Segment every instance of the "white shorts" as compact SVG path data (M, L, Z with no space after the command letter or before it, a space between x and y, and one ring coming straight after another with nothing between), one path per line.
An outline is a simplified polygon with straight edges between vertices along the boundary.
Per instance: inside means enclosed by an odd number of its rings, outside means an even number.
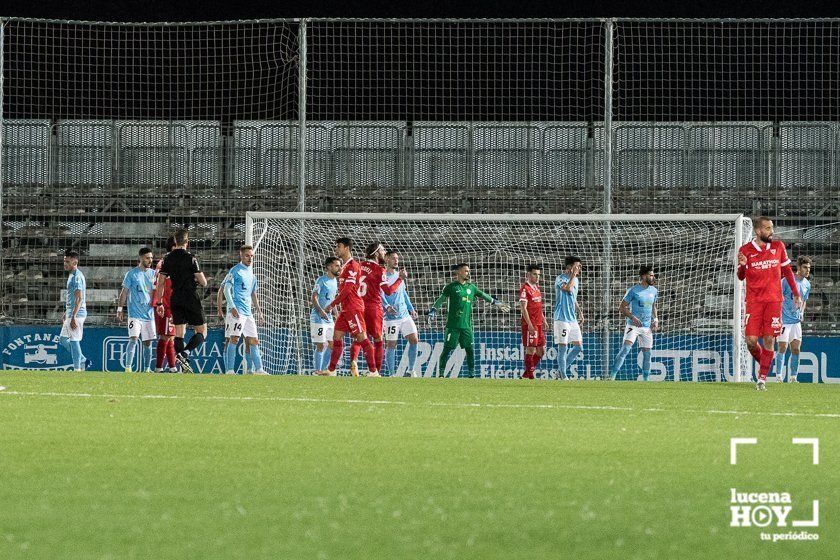
M311 322L310 325L311 341L314 343L327 343L333 340L334 323L317 323Z
M127 325L128 335L131 338L138 338L142 341L149 341L156 338L156 328L154 320L146 321L129 317Z
M385 341L394 341L398 340L399 336L407 337L418 332L415 322L411 316L404 317L406 318L391 320L387 320L384 322L385 332Z
M65 337L72 341L81 341L83 337L83 326L85 318L76 317L76 328L71 330L70 323L70 318L66 317L63 322L60 334L61 337Z
M225 320L225 338L244 336L247 338L258 338L258 333L256 323L253 316L245 316L241 314L235 319L229 311Z
M573 322L555 321L553 323L553 335L555 344L567 344L575 342L582 343L582 335L578 321Z
M802 341L802 330L801 323L796 323L792 324L783 324L780 335L776 338L778 342L788 343L795 340Z
M638 339L639 347L649 349L653 347L653 333L650 327L639 327L631 325L625 327L623 342L628 342L632 345Z

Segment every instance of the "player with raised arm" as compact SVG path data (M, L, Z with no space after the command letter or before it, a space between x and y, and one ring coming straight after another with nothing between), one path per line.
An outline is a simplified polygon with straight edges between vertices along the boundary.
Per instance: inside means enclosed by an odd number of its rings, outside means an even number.
M239 250L240 262L229 270L219 289L227 304L225 319L225 336L227 343L224 356L226 374L235 374L236 351L240 337L244 336L246 348L245 356L248 372L259 375L268 375L263 368L257 329L257 320L262 321L262 315L257 294L258 290L258 283L252 268L254 251L251 245L243 245ZM220 305L217 313L222 317L222 310Z
M539 283L541 272L541 267L535 264L527 265L525 283L520 287L519 298L522 319L521 321L522 343L525 350L523 379L535 379L534 371L545 353L546 339L544 331L544 320L542 298Z
M327 306L335 299L338 289L337 277L341 269L341 260L334 256L327 258L324 262L324 274L316 280L311 296L312 309L310 315L310 329L311 339L314 345L313 356L313 373L317 375L325 375L329 373L327 369L330 358L334 327L334 315L335 311L331 312L326 311Z
M801 322L811 290L811 285L808 279L810 275L812 260L805 256L800 256L797 260L797 267L795 277L796 282L802 302L801 306L797 306L793 300L793 293L785 280L781 281L783 299L782 310L782 331L777 339L778 345L778 354L776 358L776 379L781 382L784 378L782 371L788 344L792 353L788 370L788 382L797 382L797 378L802 338L802 329Z
M138 265L127 272L124 277L118 301L116 316L118 321L122 322L124 318L123 306L128 304L127 326L129 339L124 362L125 373L132 372L136 350L140 348L138 372L144 371L151 372L152 353L151 348L151 343L157 336L154 317L153 298L156 273L151 267L153 256L151 249L144 247L139 250L138 257Z
M384 356L383 315L382 294L388 295L392 294L401 286L405 272L401 272L401 276L392 284L387 284L383 279L385 273L384 262L385 248L378 242L373 242L366 247L366 258L360 262L360 275L358 293L364 300L364 318L367 334L372 340L376 362L373 369L380 373ZM353 342L350 353L351 369L357 370L356 362L359 354L360 346L358 342Z
M445 330L445 337L443 350L439 360L437 376L444 377L449 355L459 345L465 350L468 370L467 377L471 378L475 376L474 336L472 318L472 310L476 297L481 298L506 313L510 311L509 305L481 291L470 280L470 266L465 263L460 263L453 266L452 270L456 277L455 281L447 284L428 312L428 320L431 324L436 318L437 313L443 302L447 300L447 320Z
M71 355L74 371L82 371L91 367L91 362L82 354L81 343L83 336L83 326L87 315L86 310L86 281L82 272L78 269L79 253L73 250L67 250L63 258L64 271L69 272L66 295L66 310L59 338L59 342Z
M172 373L177 372L177 361L175 356L174 341L175 330L172 321L170 302L172 288L170 279L160 276L159 272L165 257L175 246L174 237L170 236L166 241L166 253L159 259L155 269L155 280L152 305L154 309L155 326L158 337L156 352L156 372L162 372L165 360L168 364L168 371ZM157 297L159 281L164 283L162 295L158 301Z
M564 262L565 270L555 280L555 305L553 319L553 334L554 342L557 346L559 379L566 379L568 375L568 370L582 351L582 333L580 325L583 321L583 313L578 301L578 297L580 282L579 276L582 269L581 258L574 256L567 256Z
M409 297L404 282L395 291L389 294L382 292L382 304L384 308L386 350L385 359L389 375L394 376L396 372L396 350L399 337L404 337L408 343L406 350L407 356L407 370L411 377L418 377L415 368L419 341L417 327L415 321L417 314ZM392 286L400 280L399 256L396 250L390 250L385 253L386 270L383 279L386 286Z
M781 330L782 295L781 280L783 276L790 288L795 308L801 308L802 302L784 243L773 239L774 230L772 219L762 216L753 221L755 239L739 248L737 275L740 280L746 280L745 336L748 349L759 365L759 370L756 388L760 390L766 390L766 378L770 371L774 360L774 342ZM758 341L762 339L763 347Z
M364 353L369 369L368 376L378 377L379 373L375 368L376 361L374 349L367 337L364 316L365 307L363 298L359 293L359 283L361 268L358 262L352 257L352 240L348 237L343 237L335 240L335 253L344 263L340 272L338 280L338 294L334 300L328 304L325 310L329 313L334 308L341 306L334 328L332 350L328 367L328 375L334 375L339 360L343 353L344 344L343 339L345 334L349 333L353 339L359 342ZM355 377L359 373L351 371Z
M188 230L180 229L174 234L175 248L164 259L159 272L160 276L171 279L172 293L170 300L173 321L175 329L175 337L174 344L177 358L183 370L189 373L193 372L189 362L189 353L204 343L207 330L205 317L197 290L198 286L206 287L207 281L195 257L186 250L189 242ZM185 346L184 339L187 325L194 327L194 334ZM156 301L161 302L165 283L158 282Z
M651 352L653 345L653 332L658 330L659 321L656 306L658 291L655 286L656 280L652 265L642 265L639 271L640 282L629 289L620 303L619 312L627 318L623 343L614 361L610 376L614 380L637 339L643 357L642 374L645 381L649 380L651 369Z

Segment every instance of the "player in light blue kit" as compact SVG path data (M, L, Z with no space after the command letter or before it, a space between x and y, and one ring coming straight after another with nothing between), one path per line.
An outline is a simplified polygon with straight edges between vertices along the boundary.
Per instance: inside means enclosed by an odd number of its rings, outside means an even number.
M84 276L78 268L79 256L78 252L69 249L65 254L63 260L64 270L70 272L67 283L66 311L60 335L59 342L71 355L75 372L91 367L91 362L83 356L80 343L83 337L83 327L86 316L86 281Z
M415 321L418 315L407 293L405 283L402 283L393 294L388 295L383 291L381 295L384 312L384 326L386 346L385 355L385 362L390 376L394 376L396 372L396 357L398 340L401 335L407 340L407 372L410 377L418 377L415 367L418 349L418 331ZM390 250L385 253L386 271L382 280L390 286L400 278L399 256L396 250Z
M252 246L244 245L239 249L240 263L231 268L220 286L220 291L226 301L225 328L225 338L227 343L224 356L226 374L235 374L235 361L239 337L244 336L246 345L245 356L248 374L267 375L263 367L258 336L257 325L254 314L262 322L262 313L257 295L258 284L252 268L254 252ZM217 305L221 298L217 295ZM219 305L219 313L221 316L221 306Z
M780 334L777 338L778 346L778 352L776 356L776 379L780 382L784 381L783 366L788 345L791 351L788 380L790 382L797 382L797 378L802 338L802 331L801 320L804 315L806 303L811 291L811 285L808 279L810 274L812 261L809 257L802 256L797 259L797 265L795 280L802 302L801 309L796 306L790 286L783 277L782 282L783 305L782 310L782 329Z
M582 269L581 259L575 256L566 256L565 261L565 271L555 279L555 304L553 320L553 335L554 341L557 346L559 378L566 380L568 369L582 352L582 334L580 324L584 321L581 307L577 300L580 282L578 277ZM570 343L571 349L567 348Z
M157 337L154 316L154 309L151 305L155 279L155 271L151 267L153 255L151 249L144 247L139 250L138 265L127 272L124 277L116 315L119 322L124 320L123 306L128 302L128 329L129 341L125 351L124 366L126 372L131 372L134 364L135 355L137 348L141 348L138 371L152 372L152 355L151 342Z
M620 305L619 312L627 318L624 336L624 342L616 357L610 373L612 379L615 379L632 347L638 337L640 349L643 355L642 373L645 381L649 380L651 365L651 351L653 344L653 331L658 330L658 318L655 304L657 299L658 291L655 287L656 280L652 265L642 265L639 272L640 282L628 290Z
M331 356L335 317L333 313L326 311L327 306L335 299L338 288L337 277L341 269L341 260L337 257L328 257L324 262L324 274L316 280L311 297L312 308L310 316L310 325L311 339L314 345L313 356L313 373L317 375L328 375L328 367Z

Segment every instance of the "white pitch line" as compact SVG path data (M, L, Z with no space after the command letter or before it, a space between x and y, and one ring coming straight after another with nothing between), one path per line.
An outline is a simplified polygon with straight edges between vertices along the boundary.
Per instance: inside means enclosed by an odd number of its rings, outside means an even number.
M817 418L840 418L840 413L805 413L789 412L687 409L641 408L623 407L608 405L583 405L536 403L488 403L466 402L416 402L364 399L331 399L308 397L211 396L195 396L148 394L105 394L46 392L2 391L0 395L50 397L81 398L146 399L212 401L228 401L245 402L249 401L272 402L304 402L308 403L418 406L473 408L545 409L595 411L640 412L677 412L684 413L794 417Z

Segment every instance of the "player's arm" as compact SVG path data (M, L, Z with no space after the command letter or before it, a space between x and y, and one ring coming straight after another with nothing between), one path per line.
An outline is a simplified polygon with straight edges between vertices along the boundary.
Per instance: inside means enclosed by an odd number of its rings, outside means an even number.
M651 327L652 325L652 330L658 330L659 326L659 323L657 307L656 303L654 303L652 309L652 320Z
M631 320L632 323L636 326L640 326L642 325L641 321L632 314L629 303L626 298L627 296L622 300L620 304L619 311L622 315Z
M500 308L504 312L509 312L511 307L507 304L485 293L476 287L476 295L491 304Z
M402 284L405 276L405 269L402 269L399 276L396 281L389 285L384 279L380 283L380 288L383 294L390 296L395 293Z
M528 301L525 297L525 290L522 290L522 294L520 294L519 299L519 310L522 314L522 318L528 326L528 332L534 332L534 323L531 322L531 316L528 312Z
M253 308L254 307L255 315L261 322L263 319L263 315L258 296L256 291L254 291L251 296Z
M325 319L329 319L329 315L328 311L321 307L319 300L317 289L311 293L311 299L312 305L319 315Z
M411 316L416 319L417 317L417 313L406 290L405 292L404 290L403 295L406 308Z
M572 270L569 275L570 277L568 281L561 283L560 288L561 290L571 294L573 292L576 280L577 273L577 269L574 267L572 267Z
M575 303L577 316L578 318L578 322L579 324L583 324L584 320L584 314L581 306L576 301Z
M449 297L450 293L450 288L452 284L447 284L441 293L432 305L427 314L429 323L433 322L437 315L438 310L440 309L444 301Z
M229 273L223 282L222 287L225 299L230 309L231 314L234 318L238 318L239 314L234 302L233 291L233 286L235 282Z
M737 276L739 280L743 280L746 278L747 266L747 258L745 254L739 250L738 255L738 261Z
M224 282L217 291L216 303L217 305L217 314L219 318L224 318L223 306L223 302Z
M118 321L121 322L123 321L123 309L126 303L128 292L128 290L125 285L123 285L120 292L118 299L117 311L116 316Z
M348 277L343 283L337 295L333 301L328 304L326 311L329 311L341 304L352 292L357 290L356 280Z

